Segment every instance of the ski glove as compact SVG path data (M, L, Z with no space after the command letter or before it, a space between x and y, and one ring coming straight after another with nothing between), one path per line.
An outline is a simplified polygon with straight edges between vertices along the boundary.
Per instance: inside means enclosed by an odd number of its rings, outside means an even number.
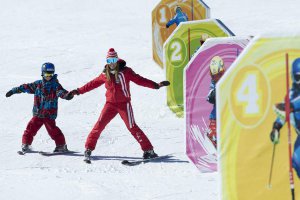
M216 92L215 94L215 89L214 89L210 90L210 91L207 97L207 101L212 104L215 104L215 96Z
M70 92L68 93L67 94L65 98L66 100L70 100L73 99L74 95Z
M274 129L271 131L270 138L273 144L278 144L279 142L280 133L279 132L277 129Z
M170 82L168 81L163 81L158 84L159 88L165 86L169 86L170 84Z
M277 103L276 105L275 103L275 108L280 111L283 112L285 112L285 105L286 107L285 103ZM294 104L292 103L290 103L290 111L293 112L294 110Z
M79 89L75 89L70 92L68 93L70 93L74 96L75 95L80 95L79 91L77 90Z
M169 28L169 26L170 25L166 24L166 28Z
M275 113L277 116L278 117L283 121L287 120L286 119L286 116L285 103L278 103L276 104L275 104L273 108ZM294 104L292 103L290 103L290 112L294 112Z
M6 97L9 97L13 95L13 91L11 90L6 93Z
M273 128L270 134L270 138L272 142L272 143L277 144L279 143L280 131L280 130L282 126L282 125L277 122L274 122L273 127Z

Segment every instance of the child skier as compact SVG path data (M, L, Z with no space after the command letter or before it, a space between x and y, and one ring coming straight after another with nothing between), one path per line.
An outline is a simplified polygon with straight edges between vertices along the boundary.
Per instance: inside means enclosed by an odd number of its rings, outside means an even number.
M292 79L293 82L292 87L289 92L290 105L291 109L290 111L291 123L293 126L297 134L295 143L294 144L294 152L292 158L292 165L296 172L299 179L300 179L300 97L299 99L300 93L300 58L296 58L298 59L295 59L292 65L292 69L291 73ZM278 116L277 117L273 124L272 130L270 134L271 141L275 144L279 144L280 131L286 122L285 115L285 103L279 103L275 105L275 111Z
M64 152L68 151L64 136L62 132L56 125L55 120L57 116L58 97L68 100L72 100L73 95L69 93L62 87L57 78L57 74L54 74L55 68L52 63L44 63L41 68L42 74L42 80L38 80L32 83L26 84L16 87L12 89L6 93L6 97L10 97L14 94L21 93L25 93L34 94L33 117L28 124L22 138L22 150L23 154L29 151L34 137L39 129L44 125L45 125L47 131L51 138L55 141L56 145L54 152Z
M94 127L88 136L85 145L85 161L90 163L91 152L95 149L97 141L106 125L118 114L120 115L126 126L141 147L144 152L143 157L144 159L153 158L159 156L153 151L153 147L149 140L142 130L137 125L134 118L131 103L131 98L129 85L130 81L142 86L154 89L158 89L163 86L168 86L170 81L163 81L158 84L137 74L130 68L126 66L126 62L123 60L118 58L117 52L112 48L110 48L107 54L107 62L102 73L97 77L83 86L75 90L71 91L72 96L86 93L104 84L106 89L106 102L99 118Z
M180 6L176 6L175 11L176 14L175 15L171 20L170 19L166 25L166 28L168 28L175 23L176 23L176 27L177 26L182 22L184 22L188 21L188 17L186 13L183 12Z
M208 132L208 136L209 138L212 142L215 147L217 147L217 143L216 126L216 85L219 80L223 75L225 71L224 63L222 58L218 56L214 56L211 61L210 64L210 70L211 80L210 89L209 93L207 97L207 101L212 104L213 104L213 108L210 114L209 118L210 122L209 126L210 132Z

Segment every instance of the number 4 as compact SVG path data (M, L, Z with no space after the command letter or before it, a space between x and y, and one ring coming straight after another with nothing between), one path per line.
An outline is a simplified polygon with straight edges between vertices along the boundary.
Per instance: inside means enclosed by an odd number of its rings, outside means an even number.
M249 74L244 81L241 86L237 93L237 100L240 102L245 102L246 104L246 108L245 113L248 114L257 114L259 111L259 106L257 100L258 102L259 96L257 90L257 76L254 74Z

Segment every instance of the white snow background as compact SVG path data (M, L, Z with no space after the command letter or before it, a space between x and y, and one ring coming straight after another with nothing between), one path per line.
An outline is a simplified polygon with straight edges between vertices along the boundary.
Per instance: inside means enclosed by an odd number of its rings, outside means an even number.
M121 58L125 59L128 66L138 73L157 82L165 80L164 73L152 60L151 11L159 0L0 0L0 83L1 87L0 148L0 200L7 200L70 200L122 199L135 200L197 200L216 200L219 195L217 173L201 174L185 155L184 120L176 118L166 105L166 89L154 90L131 84L132 104L136 122L153 143L156 152L161 155L174 153L174 159L164 162L143 164L133 167L128 167L121 164L121 159L142 157L142 152L138 144L129 133L120 117L116 117L104 130L93 153L94 159L91 165L84 164L82 156L62 156L44 157L38 154L17 155L16 151L20 149L22 133L32 116L33 95L17 94L7 99L4 94L13 87L40 79L40 67L45 62L51 62L55 64L60 83L68 90L77 88L95 77L102 71L107 50L111 47L115 48ZM211 17L220 19L232 31L239 36L257 35L265 32L279 34L300 32L299 10L300 0L254 0L250 1L232 0L205 0L211 9ZM103 86L84 95L76 97L72 101L59 100L59 109L57 123L65 135L69 149L83 152L86 138L98 118L105 101ZM52 151L55 146L43 127L38 133L33 142L33 150Z

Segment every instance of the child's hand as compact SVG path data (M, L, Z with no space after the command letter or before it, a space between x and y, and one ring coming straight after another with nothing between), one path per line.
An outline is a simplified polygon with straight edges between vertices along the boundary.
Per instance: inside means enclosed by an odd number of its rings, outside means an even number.
M9 97L13 95L13 91L11 90L6 93L6 97Z

